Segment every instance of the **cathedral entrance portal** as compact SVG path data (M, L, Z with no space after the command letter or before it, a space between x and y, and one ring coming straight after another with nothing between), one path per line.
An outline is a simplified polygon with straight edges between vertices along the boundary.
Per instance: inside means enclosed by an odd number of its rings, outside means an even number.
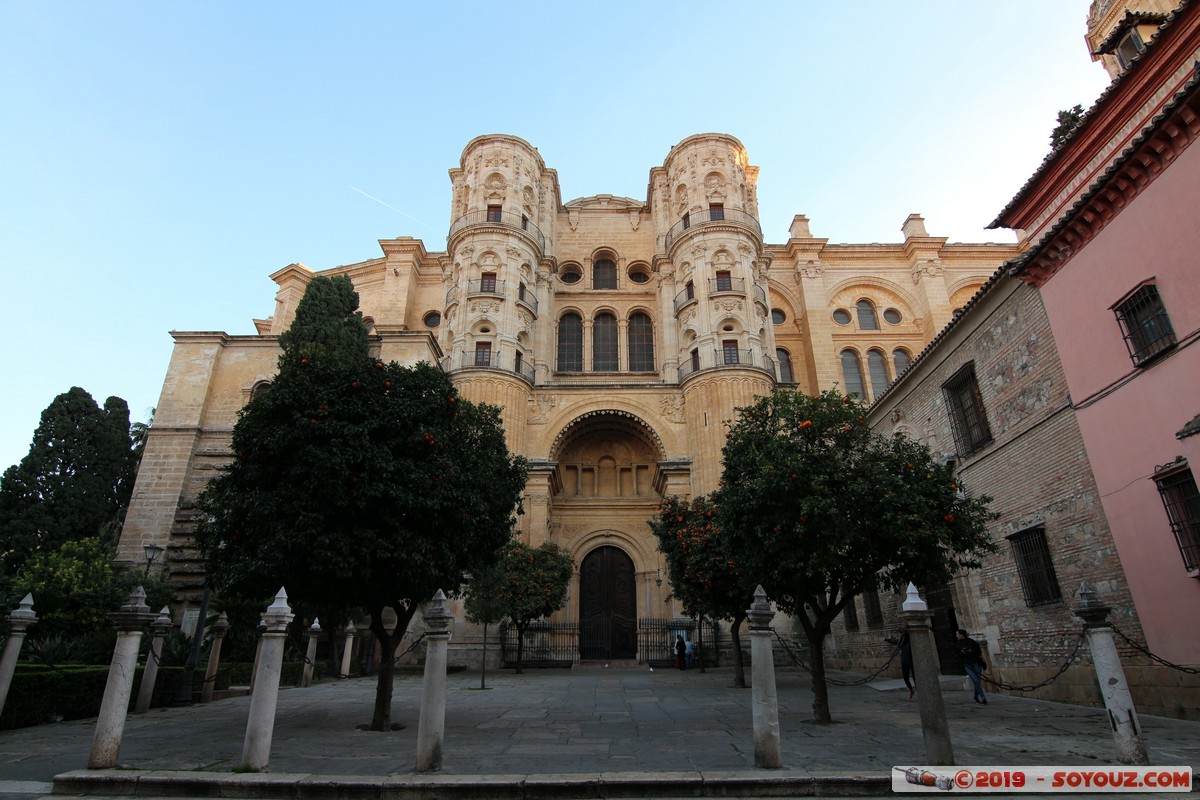
M580 569L580 656L585 660L634 658L636 654L636 596L634 563L627 554L617 547L603 546L591 551L584 559Z

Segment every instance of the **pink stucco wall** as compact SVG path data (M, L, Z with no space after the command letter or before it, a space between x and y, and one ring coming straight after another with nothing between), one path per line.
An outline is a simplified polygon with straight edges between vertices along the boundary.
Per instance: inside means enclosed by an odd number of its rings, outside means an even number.
M1187 456L1194 474L1200 477L1200 434L1180 441L1174 434L1200 412L1200 342L1188 342L1200 328L1200 147L1193 146L1180 155L1175 162L1042 288L1044 298L1102 501L1150 647L1155 653L1178 663L1200 664L1200 631L1193 622L1200 617L1200 581L1186 572L1151 475L1156 466ZM1154 277L1180 344L1176 351L1140 370L1133 367L1111 306L1143 280ZM1109 395L1099 396L1106 388L1121 383Z

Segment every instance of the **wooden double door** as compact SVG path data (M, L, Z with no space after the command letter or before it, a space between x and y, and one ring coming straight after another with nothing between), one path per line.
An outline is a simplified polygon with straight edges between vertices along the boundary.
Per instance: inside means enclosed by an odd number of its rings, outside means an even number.
M637 655L636 589L634 564L632 560L620 547L602 546L591 551L583 560L580 569L580 657L585 660L631 659Z

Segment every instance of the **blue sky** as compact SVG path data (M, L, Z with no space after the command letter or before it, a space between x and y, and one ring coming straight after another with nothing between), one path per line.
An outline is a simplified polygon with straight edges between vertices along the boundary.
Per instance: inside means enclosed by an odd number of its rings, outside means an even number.
M836 242L898 241L907 214L923 213L930 234L958 241L1014 241L1010 232L983 230L1041 162L1059 109L1092 103L1109 81L1083 44L1088 0L789 2L424 3L386 2L0 2L0 373L8 377L0 420L0 470L24 457L42 409L71 386L127 399L136 419L156 404L172 347L170 329L253 333L252 319L271 314L275 286L266 276L293 261L321 269L377 256L377 239L410 234L441 251L450 219L449 170L473 136L501 131L528 139L558 173L564 200L602 192L645 200L648 173L677 141L695 132L720 131L738 136L759 168L760 220L769 243L784 242L793 214L808 214L814 235Z

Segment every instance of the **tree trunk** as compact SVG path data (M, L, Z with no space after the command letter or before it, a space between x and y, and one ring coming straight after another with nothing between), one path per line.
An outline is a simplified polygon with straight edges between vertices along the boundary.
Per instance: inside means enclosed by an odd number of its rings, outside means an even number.
M740 643L740 627L746 615L739 615L733 619L731 627L731 639L734 651L734 665L735 669L734 678L734 685L739 688L746 688L743 654Z
M700 667L700 673L706 673L704 661L703 634L704 615L701 615L698 620L697 635L697 644L695 651Z
M814 722L825 724L832 722L829 709L828 692L823 654L823 641L828 632L828 627L816 626L810 628L806 627L806 635L808 640L812 679Z
M417 609L415 603L406 608L400 604L393 605L397 618L396 626L390 633L382 622L383 606L372 608L370 628L380 645L381 653L381 661L377 681L376 694L370 731L392 731L391 714L395 660L395 651Z
M485 621L483 625L483 654L481 668L481 681L480 688L481 690L486 689L485 681L486 677L487 636L487 631L488 625Z

